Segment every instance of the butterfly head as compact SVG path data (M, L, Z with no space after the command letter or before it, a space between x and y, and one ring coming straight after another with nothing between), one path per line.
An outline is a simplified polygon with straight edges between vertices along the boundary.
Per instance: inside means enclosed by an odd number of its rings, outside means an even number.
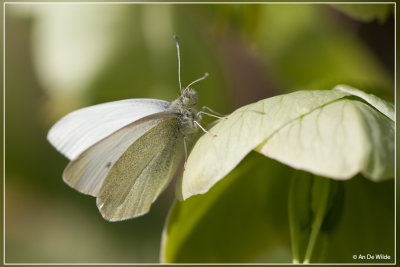
M197 105L198 99L196 91L190 88L185 88L182 92L182 94L179 99L180 99L181 103L186 107L191 108Z

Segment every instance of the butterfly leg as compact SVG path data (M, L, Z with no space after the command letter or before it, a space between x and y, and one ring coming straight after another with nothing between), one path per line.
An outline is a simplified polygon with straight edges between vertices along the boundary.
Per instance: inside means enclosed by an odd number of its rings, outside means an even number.
M221 119L223 118L224 119L228 119L225 116L217 112L206 106L204 106L197 112L196 116L200 116L198 115L203 114L214 117ZM211 112L212 113L204 112L204 110L206 110L207 110ZM215 114L212 114L213 113Z
M194 123L200 127L202 131L206 133L211 135L213 137L217 137L217 135L211 133L201 126L200 123L195 120L194 119Z

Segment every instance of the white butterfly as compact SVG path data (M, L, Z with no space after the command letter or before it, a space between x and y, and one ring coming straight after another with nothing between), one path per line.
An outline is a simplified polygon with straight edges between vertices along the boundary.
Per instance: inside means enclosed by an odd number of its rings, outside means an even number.
M173 177L186 150L186 139L190 139L199 127L205 131L198 122L201 118L201 113L212 115L203 111L206 107L198 111L194 108L197 103L197 93L189 87L197 82L206 78L207 74L182 89L180 79L180 63L178 39L174 36L177 45L179 68L179 83L181 90L181 95L174 102L152 99L130 99L100 104L77 110L60 119L49 131L47 138L54 147L71 160L63 174L63 178L66 183L80 192L91 195L97 198L97 205L102 215L106 220L113 221L124 220L142 215L148 212L151 205L165 188Z

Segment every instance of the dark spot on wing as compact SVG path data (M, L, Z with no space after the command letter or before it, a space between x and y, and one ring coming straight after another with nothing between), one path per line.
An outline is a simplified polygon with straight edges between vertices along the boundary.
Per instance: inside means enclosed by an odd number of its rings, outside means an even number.
M108 162L105 166L106 168L110 168L111 166L111 162Z

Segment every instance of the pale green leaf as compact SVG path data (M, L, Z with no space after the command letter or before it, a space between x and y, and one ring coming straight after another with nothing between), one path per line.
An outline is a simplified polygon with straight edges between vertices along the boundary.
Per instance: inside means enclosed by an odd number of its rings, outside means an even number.
M269 98L243 107L237 110L211 128L210 132L217 135L217 138L209 134L203 135L196 143L187 161L186 169L181 180L178 184L177 192L181 192L181 198L186 199L192 195L205 193L216 183L232 170L251 150L256 149L265 155L278 160L292 167L305 170L318 175L339 179L348 179L360 172L372 180L379 180L393 176L394 164L394 122L377 110L383 110L390 118L390 105L374 97L369 97L355 89L344 91L342 86L341 90L337 89L322 91L301 91ZM357 94L364 97L359 101L344 97ZM366 103L361 100L370 101L377 109Z
M182 187L176 190L182 192L182 199L186 199L192 195L204 193L233 169L248 153L276 131L289 122L326 104L348 95L349 94L338 90L332 90L330 91L300 91L285 95L282 95L270 98L240 108L215 125L209 131L218 136L216 137L207 134L202 136L196 143L191 152L186 164L186 168L181 183L176 183Z
M346 85L338 85L334 88L358 97L361 98L369 104L385 115L393 121L395 121L395 114L394 105L391 103L387 102L380 98L372 94L368 94L353 87Z
M282 128L264 142L257 150L267 156L278 160L295 168L305 170L318 175L339 179L348 179L360 172L373 180L378 180L393 177L394 173L394 123L370 106L358 101L344 99L325 106L293 121Z

